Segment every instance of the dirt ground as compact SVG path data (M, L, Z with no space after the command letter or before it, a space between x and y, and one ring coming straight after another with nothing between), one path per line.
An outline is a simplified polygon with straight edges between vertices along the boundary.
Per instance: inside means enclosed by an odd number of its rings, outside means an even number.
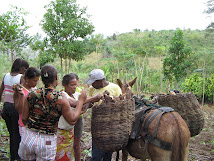
M214 106L206 106L202 108L204 115L205 120L205 124L203 129L200 134L196 136L191 138L189 144L189 150L188 161L214 161ZM91 111L89 109L85 115L84 113L85 125L83 136L81 141L82 155L82 160L84 161L88 161L90 160L91 152L91 140L92 140L90 131ZM0 147L5 147L5 149L8 149L9 145L8 136L2 136L1 134L0 143ZM5 151L0 151L0 160L10 160L5 157L6 153ZM134 159L130 155L128 159L130 161L135 161L138 159ZM112 161L114 161L116 157L116 153L114 151ZM121 152L120 154L120 161L121 159Z

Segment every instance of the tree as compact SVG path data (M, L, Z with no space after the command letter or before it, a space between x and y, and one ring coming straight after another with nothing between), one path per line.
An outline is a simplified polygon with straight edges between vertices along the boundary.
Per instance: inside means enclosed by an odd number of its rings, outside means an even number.
M34 36L30 44L30 48L34 51L39 51L38 59L40 68L45 65L45 64L49 62L53 62L54 60L55 55L56 55L52 48L51 49L51 45L48 42L47 38L41 39L41 35L38 35L38 34Z
M95 43L95 49L96 49L95 51L98 55L98 53L101 49L102 45L103 47L104 42L104 38L102 37L105 37L101 34L96 34L98 35L92 35L90 40L94 45ZM99 65L100 64L97 64L97 69Z
M180 80L187 75L187 70L190 65L189 61L188 63L188 58L192 52L191 51L190 47L187 47L184 41L183 35L183 31L181 29L177 29L175 32L170 44L171 45L169 48L169 55L165 57L164 61L163 62L163 71L165 79L167 79L169 82L168 87L169 88L172 81L175 80L177 84L179 80ZM167 89L167 90L168 91L170 89Z
M11 55L11 62L13 62L15 56L15 52L17 53L25 47L30 43L31 38L27 33L26 35L26 31L29 27L28 25L27 27L24 17L27 13L21 8L16 7L12 6L11 11L8 11L7 13L0 15L0 38L1 44L5 47L2 49L0 49L4 52L6 52Z
M206 14L210 14L209 15L214 13L214 0L208 0L206 4L207 4L207 10L205 12ZM212 22L208 25L207 30L210 32L214 32L214 22Z
M77 40L82 39L89 35L94 31L94 27L89 20L89 16L86 13L86 8L80 8L78 4L76 4L76 0L56 0L55 2L51 1L49 5L45 7L47 9L47 13L45 13L42 22L42 27L45 32L48 36L48 39L50 42L54 51L58 54L61 59L61 76L63 76L62 63L62 59L73 58L74 53L78 54L76 52L71 50L76 48L71 47L76 45L72 44ZM78 46L81 47L85 47L83 46Z

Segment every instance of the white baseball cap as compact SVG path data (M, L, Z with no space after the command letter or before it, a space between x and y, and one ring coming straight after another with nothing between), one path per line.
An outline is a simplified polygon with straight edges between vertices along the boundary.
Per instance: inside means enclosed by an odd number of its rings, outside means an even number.
M87 84L91 84L95 82L97 80L101 80L105 78L104 73L104 71L100 69L95 69L91 71L88 79L86 82Z

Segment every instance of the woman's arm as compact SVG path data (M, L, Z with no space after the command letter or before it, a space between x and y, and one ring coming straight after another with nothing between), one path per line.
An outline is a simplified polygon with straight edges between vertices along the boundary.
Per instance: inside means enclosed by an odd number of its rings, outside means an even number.
M24 105L24 95L19 94L15 92L13 96L15 108L18 113L21 114L22 114L23 109Z
M24 94L23 87L20 85L16 84L13 86L14 94L13 96L15 108L18 113L21 114L22 114L23 109L24 105Z
M86 95L86 91L84 90L83 89L80 96L79 97L79 101L78 99L77 105L75 109L75 111L73 111L70 107L70 105L68 99L65 97L63 97L62 102L62 114L65 119L69 124L73 125L78 119L80 115L81 114L85 112L86 112L87 109L82 109L82 108L87 96Z
M29 106L27 98L25 98L24 101L24 106L22 114L22 121L24 125L26 124L29 116Z
M87 97L86 102L85 100L84 104L87 103L92 103L97 102L104 97L102 96L104 95L98 94L95 96L91 97Z

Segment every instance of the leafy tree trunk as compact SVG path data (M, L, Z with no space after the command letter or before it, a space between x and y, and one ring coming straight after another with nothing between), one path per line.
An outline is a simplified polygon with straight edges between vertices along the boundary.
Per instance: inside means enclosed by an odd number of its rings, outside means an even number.
M67 58L65 58L65 74L69 74L67 73L68 69L67 70L68 67L67 62Z
M71 63L71 58L69 58L69 62L68 73L70 73Z
M141 72L141 73L140 77L141 75L140 80L140 89L143 90L143 86L142 83L144 71L145 64L146 56L143 58L142 66L140 70Z
M160 76L160 93L162 93L162 89L163 85L162 82L163 84L162 79L162 73Z
M118 60L117 62L117 77L120 78L119 68L118 64Z
M170 91L171 85L171 80L168 79L166 90L165 92L168 93Z
M137 76L139 80L138 74L137 67L137 65L136 60L134 59L135 68L136 78ZM138 88L139 82L138 84L139 81L137 79L136 84L136 89L138 94L139 90L139 86Z
M14 60L14 51L15 50L11 49L11 64L13 64Z
M63 79L63 62L62 57L60 57L61 63L61 79Z
M115 63L113 63L113 69L111 77L112 75L111 79L111 81L112 83L114 79L115 67Z
M204 64L203 77L203 93L202 104L202 108L204 106L204 102L205 88L205 75L206 77L205 72L205 61L204 59Z
M162 72L162 67L160 70L160 93L162 93L163 84L163 80L161 79L163 79L162 75L163 77ZM161 54L160 56L160 61L161 59Z
M96 49L97 59L97 63L96 64L98 69L99 65L99 56L97 52L97 47L96 45Z
M213 93L213 105L214 103L214 91Z

